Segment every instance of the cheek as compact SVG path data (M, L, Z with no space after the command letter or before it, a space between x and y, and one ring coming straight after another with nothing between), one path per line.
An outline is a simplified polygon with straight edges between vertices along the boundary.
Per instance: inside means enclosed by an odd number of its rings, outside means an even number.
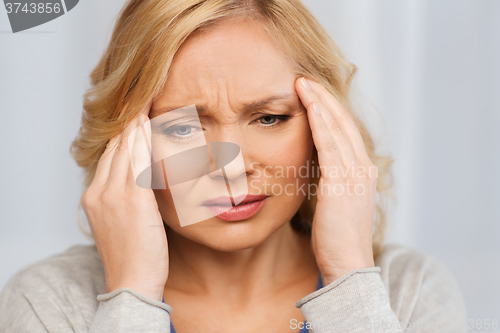
M308 160L310 160L313 147L313 141L309 126L305 119L297 119L296 123L285 131L279 133L270 140L271 144L269 142L265 145L262 145L262 150L260 154L264 160L262 163L276 168L282 167L284 168L297 169L301 166L306 165Z
M313 144L312 138L309 131L303 130L295 135L284 143L282 151L280 153L282 162L286 166L290 166L299 167L305 165L308 160L310 160L312 152Z
M257 179L253 180L253 184L264 192L280 198L276 198L275 204L286 210L289 210L302 202L307 186L310 182L308 169L310 168L313 148L313 141L308 122L305 117L296 120L293 125L288 127L281 131L267 136L266 142L254 142L253 147L258 147L259 149L254 150L253 160L259 162L260 172L255 173Z

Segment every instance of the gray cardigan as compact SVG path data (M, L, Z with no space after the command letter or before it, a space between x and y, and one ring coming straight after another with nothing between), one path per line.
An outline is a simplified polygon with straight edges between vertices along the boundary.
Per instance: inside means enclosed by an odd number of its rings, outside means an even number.
M299 300L296 305L302 311L311 332L451 332L456 333L467 332L466 311L464 301L456 281L447 268L431 257L399 245L391 244L386 246L375 262L376 267L351 271L333 282ZM8 282L0 295L0 333L70 333L102 333L118 332L149 333L169 333L172 309L169 305L149 298L129 288L122 288L106 294L105 277L101 260L95 245L76 245L61 253L30 265L17 272ZM291 320L290 327L298 329L304 323Z

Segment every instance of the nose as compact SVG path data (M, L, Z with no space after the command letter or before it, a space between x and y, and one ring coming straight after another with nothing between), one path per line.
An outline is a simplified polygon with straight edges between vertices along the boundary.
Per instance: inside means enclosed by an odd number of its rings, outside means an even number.
M210 128L205 134L206 141L209 146L211 162L213 167L213 171L221 171L213 173L213 177L224 177L228 180L234 180L242 178L246 181L246 177L252 173L251 167L250 154L251 143L246 135L246 132L239 118L241 115L237 112L227 103L221 102L224 99L220 99L217 108L218 112L213 115L213 126L206 126Z
M252 152L254 147L252 147L251 138L246 135L246 131L240 126L241 124L231 110L223 115L225 115L222 120L222 112L219 113L220 118L218 120L219 126L214 126L205 139L209 145L211 157L213 164L213 171L220 170L222 171L213 174L227 179L225 180L232 180L241 179L247 182L246 177L252 175Z
M249 193L248 188L246 164L243 155L242 151L237 144L230 142L210 142L209 144L212 163L216 172L211 173L211 177L222 185L225 185L229 191L229 195L234 198L242 195L245 196ZM235 202L232 204L237 204L240 202Z
M247 173L242 151L239 145L232 142L209 142L210 151L210 155L212 162L214 171L221 170L223 177L229 180L234 180L245 175Z

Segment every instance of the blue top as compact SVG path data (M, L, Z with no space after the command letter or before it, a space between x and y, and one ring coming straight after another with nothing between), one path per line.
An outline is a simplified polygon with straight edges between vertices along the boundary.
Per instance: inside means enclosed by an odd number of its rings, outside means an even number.
M316 290L318 290L323 287L322 278L321 279L321 274L319 274L318 282L317 285ZM304 325L302 329L298 332L301 333L308 333L309 331L306 327L306 325L307 321L304 321ZM170 328L170 332L172 333L176 333L175 329L171 320ZM164 302L163 296L162 298L162 302Z

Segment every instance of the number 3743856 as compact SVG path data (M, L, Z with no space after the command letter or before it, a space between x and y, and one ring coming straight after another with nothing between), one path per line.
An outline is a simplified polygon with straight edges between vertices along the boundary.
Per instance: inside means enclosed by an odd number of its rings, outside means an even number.
M45 13L49 14L52 13L61 13L61 4L59 3L4 3L8 14L15 13L24 13L28 14L29 13L33 14L38 13L40 14Z

